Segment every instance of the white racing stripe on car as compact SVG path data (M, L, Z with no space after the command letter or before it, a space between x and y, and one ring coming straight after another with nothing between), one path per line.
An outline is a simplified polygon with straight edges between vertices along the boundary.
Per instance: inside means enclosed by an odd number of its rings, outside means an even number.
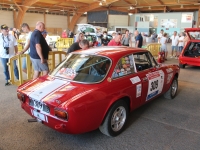
M52 81L46 81L47 83L40 87L33 92L28 95L30 97L33 99L38 100L40 100L46 96L50 93L63 85L67 83L69 83L69 82L61 80L56 79Z

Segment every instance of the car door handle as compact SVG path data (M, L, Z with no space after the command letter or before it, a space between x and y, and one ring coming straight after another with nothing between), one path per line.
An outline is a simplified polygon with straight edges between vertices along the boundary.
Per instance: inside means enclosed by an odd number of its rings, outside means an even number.
M143 81L144 82L148 81L147 77L145 77L142 79Z

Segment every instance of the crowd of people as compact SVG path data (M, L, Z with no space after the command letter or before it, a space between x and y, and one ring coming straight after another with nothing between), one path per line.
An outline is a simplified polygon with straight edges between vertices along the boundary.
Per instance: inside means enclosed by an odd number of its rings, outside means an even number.
M10 85L9 81L10 79L9 72L7 64L10 58L15 55L24 54L29 54L34 70L33 80L40 76L41 71L43 75L47 75L49 71L47 60L49 52L51 49L45 39L47 35L47 31L45 29L45 24L40 21L36 23L35 31L31 31L29 26L27 23L23 23L21 27L22 31L27 34L25 43L24 47L22 51L18 52L17 43L18 36L16 28L13 28L11 33L7 25L1 25L0 44L0 56L2 65L4 69L5 78L6 82L5 85ZM146 44L146 37L144 33L141 33L136 29L132 35L127 29L123 35L119 32L113 33L111 39L109 39L106 31L104 31L101 37L101 45L94 36L91 41L87 40L84 33L79 33L76 37L76 41L68 48L67 53L70 53L74 51L82 49L83 50L89 49L90 47L103 46L128 46L133 47L133 36L134 38L136 48L140 48ZM172 51L171 52L171 58L175 57L177 59L181 52L188 39L188 38L183 32L179 36L175 30L173 34L170 38ZM159 34L155 37L161 45L161 51L165 51L165 58L167 61L168 50L166 45L168 41L167 33L166 33L162 29ZM68 37L73 39L74 35L70 30L64 30L62 34L63 39L64 38ZM26 59L24 58L22 62L22 69L24 73L27 73L27 68ZM14 60L14 72L16 79L19 79L19 75L17 66Z
M157 37L158 39L158 43L162 44L161 45L161 51L165 52L165 60L167 60L168 53L167 44L170 39L171 43L171 54L170 58L173 58L178 59L178 58L182 51L184 46L187 44L188 38L187 34L186 34L183 32L181 32L178 36L177 31L174 31L172 36L170 37L166 36L169 35L163 31L165 30L162 29L161 30Z

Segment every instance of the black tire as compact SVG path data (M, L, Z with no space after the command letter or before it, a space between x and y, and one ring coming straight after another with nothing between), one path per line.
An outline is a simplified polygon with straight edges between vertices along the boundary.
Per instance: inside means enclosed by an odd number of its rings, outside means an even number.
M125 125L127 121L128 113L128 107L125 101L121 100L120 100L116 102L111 106L111 107L108 112L105 118L103 123L102 124L99 128L100 131L104 134L108 136L112 136L113 137L119 135L124 129ZM118 126L114 126L117 124L118 124ZM114 122L111 121L114 120Z
M171 84L169 89L164 95L165 98L168 99L172 99L176 96L178 88L178 81L177 77L174 77L174 78Z
M179 67L181 68L185 68L185 64L183 64L179 63Z

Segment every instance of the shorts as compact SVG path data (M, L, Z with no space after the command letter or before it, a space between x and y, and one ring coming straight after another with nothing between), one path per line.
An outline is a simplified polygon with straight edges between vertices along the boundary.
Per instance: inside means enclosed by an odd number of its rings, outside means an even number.
M161 46L161 51L166 52L168 52L166 44L162 45Z
M179 53L180 52L182 52L183 48L183 46L178 46Z
M40 71L38 72L43 71L49 71L48 63L47 62L42 64L41 61L41 59L36 59L30 58L34 69L34 71Z
M27 69L26 57L23 57L22 60L22 69Z
M172 46L172 51L178 51L178 46Z

